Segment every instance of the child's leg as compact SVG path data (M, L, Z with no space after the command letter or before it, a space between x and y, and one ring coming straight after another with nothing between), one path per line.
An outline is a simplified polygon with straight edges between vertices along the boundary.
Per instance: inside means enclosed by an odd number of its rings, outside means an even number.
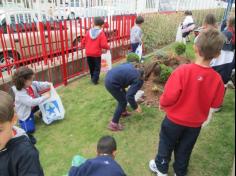
M187 170L189 163L190 157L195 144L200 133L201 129L202 128L185 128L185 130L178 144L175 149L175 158L174 169L177 176L186 176L187 174Z
M92 79L93 79L94 67L94 58L90 57L87 57L87 62L89 67L91 78Z
M97 57L99 58L95 58L94 61L94 66L93 81L94 83L98 83L100 75L101 67L101 57Z
M169 167L169 163L171 159L172 152L173 152L178 141L183 131L184 127L177 125L172 122L167 118L165 118L162 124L160 135L160 139L158 152L157 156L155 160L158 171L159 171L163 174L167 174L168 172Z
M24 121L21 121L20 119L19 123L21 128L25 130L26 133L34 133L35 131L35 125L34 114L32 111L29 117L29 118Z
M107 85L106 83L106 88L110 93L118 102L118 103L117 107L113 116L112 122L118 124L122 114L126 109L127 105L126 95L125 91L120 90L122 89L114 88L110 85Z
M139 43L133 43L135 44L131 44L131 49L133 53L135 53L139 45Z

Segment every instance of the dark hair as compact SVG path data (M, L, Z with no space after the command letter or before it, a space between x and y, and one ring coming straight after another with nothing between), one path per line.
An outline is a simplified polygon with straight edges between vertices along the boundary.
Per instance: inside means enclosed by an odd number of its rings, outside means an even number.
M136 24L140 24L144 23L144 18L142 16L138 16L136 19Z
M204 24L205 24L213 26L216 26L217 22L217 20L214 14L209 14L205 17Z
M0 105L0 121L1 123L8 122L12 121L12 120L14 116L14 102L11 96L5 92L1 91L0 92L0 100L1 98Z
M230 16L228 20L228 23L229 27L235 27L235 16Z
M196 45L198 48L201 56L206 60L211 60L219 55L223 47L225 40L225 38L222 33L218 30L214 28L211 28L204 31L200 34L196 43Z
M105 154L112 155L114 151L118 150L117 149L117 145L116 142L114 138L110 136L105 136L103 137L99 140L99 141L97 145L97 152L100 154Z
M13 82L16 87L17 90L22 90L25 86L25 81L31 79L34 74L33 70L26 67L20 67L15 73L13 77Z
M187 16L192 15L193 15L192 12L193 11L188 10L187 11L186 10L184 14Z
M94 25L96 26L100 26L104 25L104 19L101 17L95 17L94 20Z

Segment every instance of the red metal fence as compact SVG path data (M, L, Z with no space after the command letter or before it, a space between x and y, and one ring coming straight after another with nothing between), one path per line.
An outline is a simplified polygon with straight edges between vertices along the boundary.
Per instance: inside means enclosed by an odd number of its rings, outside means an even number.
M15 70L21 66L26 65L34 70L36 74L36 80L47 81L53 82L57 86L62 84L66 85L69 79L87 72L88 68L86 62L85 52L84 49L80 48L78 44L85 34L93 25L93 18L86 18L80 19L66 21L55 21L43 23L42 22L29 24L22 24L8 25L0 28L0 89L4 89L1 85L3 85L11 80L11 77ZM129 47L130 29L134 24L136 16L134 15L125 15L123 16L114 16L105 18L106 24L104 28L104 31L108 39L113 57L113 62L125 56Z

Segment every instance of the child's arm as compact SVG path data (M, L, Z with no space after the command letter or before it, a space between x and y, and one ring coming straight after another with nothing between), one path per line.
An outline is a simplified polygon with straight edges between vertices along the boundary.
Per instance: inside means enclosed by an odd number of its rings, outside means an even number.
M38 176L42 176L44 175L43 170L40 164L38 151L35 149L33 149L28 147L26 147L30 149L26 150L28 149L23 150L25 151L22 154L22 155L18 164L18 168L17 175L20 176L31 176L33 175Z
M32 85L35 87L36 87L37 91L40 91L38 92L43 91L50 88L52 84L53 83L46 82L42 82L34 81Z
M107 37L106 37L104 32L102 32L101 35L100 47L103 49L109 50L110 49L110 45L109 47L107 40Z
M135 110L138 108L138 105L136 101L135 100L135 96L138 91L139 90L140 90L144 82L143 80L137 80L136 82L131 85L126 95L127 100L132 108Z
M71 167L71 168L69 172L69 176L83 176L87 173L86 164L85 162L83 165L82 163L82 165L78 167L73 167L75 166Z
M181 84L180 75L178 69L176 71L172 73L172 74L168 80L165 86L164 92L161 97L160 100L160 107L165 109L167 107L171 106L176 103L179 98L179 97L181 94L182 87Z
M225 93L225 89L223 81L221 79L221 81L218 86L217 91L215 95L215 97L212 103L211 108L217 109L218 108L223 104L224 97Z
M30 107L34 107L39 105L49 98L50 98L50 94L48 93L38 98L33 98L26 93L22 93L17 95L17 99L23 104Z

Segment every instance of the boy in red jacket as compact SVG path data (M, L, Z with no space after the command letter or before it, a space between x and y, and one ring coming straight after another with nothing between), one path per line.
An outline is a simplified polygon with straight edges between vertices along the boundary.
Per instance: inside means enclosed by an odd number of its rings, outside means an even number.
M101 59L102 51L105 50L109 50L110 48L108 44L107 39L103 30L102 29L104 22L103 18L99 17L96 17L94 20L94 27L89 30L86 34L81 43L82 47L85 47L86 51L87 60L90 71L91 79L92 81L95 85L98 84L101 67Z
M197 58L194 64L183 65L176 69L169 79L165 87L165 90L160 100L160 108L166 112L166 117L162 124L160 135L159 149L155 160L150 161L149 165L151 170L157 174L157 176L167 176L170 161L173 150L175 155L174 170L177 176L186 176L189 162L192 151L199 135L203 124L207 119L210 108L216 108L220 107L223 101L224 93L224 84L219 74L210 67L210 63L213 58L217 58L219 56L225 40L221 33L216 29L211 28L204 31L200 34L195 46L195 50Z

